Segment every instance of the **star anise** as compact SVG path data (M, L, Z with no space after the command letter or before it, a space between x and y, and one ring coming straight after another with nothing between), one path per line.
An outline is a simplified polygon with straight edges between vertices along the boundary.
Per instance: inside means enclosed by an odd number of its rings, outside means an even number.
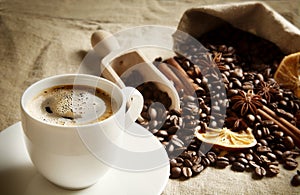
M259 95L254 94L253 90L248 90L247 93L241 90L239 90L237 95L233 96L231 99L231 100L233 104L232 109L236 111L240 111L240 115L243 116L247 114L249 112L253 114L255 114L258 108L262 107L263 105L261 102L261 96Z
M236 116L232 116L230 117L229 117L225 119L226 125L228 127L233 131L245 130L248 126L244 119L241 117Z
M213 63L214 61L216 65L221 72L224 71L228 71L229 69L229 68L225 66L224 62L221 61L222 57L223 54L221 52L213 51L214 56L212 60L213 60Z
M273 99L275 99L274 97L279 91L279 86L277 82L275 81L270 80L266 82L265 81L261 81L258 86L257 89L257 94L264 98L269 102Z

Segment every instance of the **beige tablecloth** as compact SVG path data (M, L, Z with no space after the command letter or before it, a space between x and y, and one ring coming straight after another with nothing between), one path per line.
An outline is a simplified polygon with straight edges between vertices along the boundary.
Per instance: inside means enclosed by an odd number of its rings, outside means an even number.
M24 89L34 82L48 76L65 73L76 73L85 54L91 49L90 42L90 36L96 29L103 29L114 32L138 25L157 24L176 27L183 13L186 9L202 5L227 2L223 0L187 0L183 1L167 0L157 0L149 1L143 0L121 1L103 0L73 1L69 0L41 1L36 0L24 1L0 1L0 73L1 77L0 84L0 131L20 120L19 107L20 97ZM163 194L258 194L266 193L271 194L295 194L300 193L300 188L291 187L289 183L291 178L295 171L283 171L275 178L266 178L262 180L253 180L250 173L236 173L229 170L219 170L208 168L198 176L186 181L170 180ZM300 27L300 0L268 0L267 3L298 27Z

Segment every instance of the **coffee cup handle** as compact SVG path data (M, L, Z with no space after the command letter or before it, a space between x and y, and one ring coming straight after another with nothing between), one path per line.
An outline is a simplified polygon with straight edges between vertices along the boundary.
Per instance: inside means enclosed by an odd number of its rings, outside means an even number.
M125 96L125 97L127 104L127 110L125 114L125 129L126 129L132 124L133 124L140 115L141 111L142 112L144 101L142 94L136 89L132 87L126 87L122 89L122 91Z

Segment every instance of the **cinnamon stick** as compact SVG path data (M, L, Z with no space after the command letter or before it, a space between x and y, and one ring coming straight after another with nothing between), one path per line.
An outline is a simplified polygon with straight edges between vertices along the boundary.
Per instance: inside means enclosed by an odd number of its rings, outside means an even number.
M297 127L293 125L282 117L279 116L273 111L267 107L265 106L263 106L262 109L267 113L273 117L285 126L289 128L293 133L299 135L299 139L300 137L300 131Z
M281 117L277 116L275 112L264 106L263 105L262 109L257 109L258 114L260 114L263 118L274 121L275 124L279 126L278 127L293 139L295 144L299 149L300 147L300 136L299 129L291 124L287 121ZM291 128L289 127L294 126Z
M193 79L190 78L185 71L178 63L174 58L170 58L166 60L167 64L170 65L176 69L178 71L173 71L176 76L182 81L182 83L184 86L185 93L189 95L193 95L195 91L196 90L197 90L199 86L195 85L193 85Z
M183 88L184 88L184 86L182 82L180 80L175 74L168 66L168 65L164 63L160 63L157 67L168 79L174 82L174 85L177 91L178 91Z
M185 71L174 58L170 58L166 60L167 64L171 65L176 68L181 75L182 76L188 79L190 79L190 78Z

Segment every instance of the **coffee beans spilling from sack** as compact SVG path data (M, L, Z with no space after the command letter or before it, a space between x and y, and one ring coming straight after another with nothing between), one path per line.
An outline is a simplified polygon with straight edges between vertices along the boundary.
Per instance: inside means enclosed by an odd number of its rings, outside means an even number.
M262 178L266 176L276 176L280 171L279 163L286 169L291 170L297 169L298 165L296 158L300 155L298 134L297 130L300 126L300 100L296 98L291 90L283 88L272 78L284 55L277 46L270 42L246 32L236 29L230 26L226 26L203 35L199 40L208 50L204 50L189 43L181 45L187 51L200 51L206 58L205 62L212 66L201 68L191 60L181 55L165 60L157 58L154 64L166 63L175 68L181 74L174 74L187 88L177 88L181 102L181 110L169 110L163 94L156 88L154 83L146 83L138 87L146 99L142 115L145 120L142 125L154 134L166 148L170 159L170 178L190 178L200 173L209 166L221 169L230 166L233 171L242 172L247 170L252 172L254 178ZM238 133L250 128L256 140L256 145L248 148L233 150L229 148L215 147L210 143L205 143L194 136L194 132L205 133L208 129L222 126ZM210 88L214 80L222 79L226 93L220 93L217 88ZM216 66L220 72L221 78L209 69ZM299 176L295 176L292 183L296 186ZM187 89L193 88L195 94L187 93ZM226 115L222 114L222 109L226 109ZM149 88L153 90L149 95ZM215 110L214 116L210 113ZM154 98L153 94L158 94Z

